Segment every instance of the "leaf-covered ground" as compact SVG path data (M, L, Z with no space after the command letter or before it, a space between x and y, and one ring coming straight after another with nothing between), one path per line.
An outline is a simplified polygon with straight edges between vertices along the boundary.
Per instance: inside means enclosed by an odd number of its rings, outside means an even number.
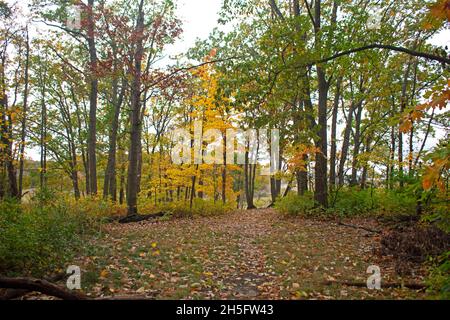
M423 282L422 272L415 270L409 278L400 278L395 275L392 260L375 255L374 251L379 245L379 238L372 233L339 225L331 221L322 221L315 219L289 218L281 216L271 209L264 210L242 211L220 216L123 225L115 224L108 225L103 236L90 245L88 254L76 261L83 268L82 283L85 292L92 296L137 295L158 299L397 299L424 297L424 293L404 288L375 290L338 284L326 285L325 281L356 281L365 283L368 276L367 267L374 264L381 267L382 282ZM379 228L372 220L362 219L353 223Z

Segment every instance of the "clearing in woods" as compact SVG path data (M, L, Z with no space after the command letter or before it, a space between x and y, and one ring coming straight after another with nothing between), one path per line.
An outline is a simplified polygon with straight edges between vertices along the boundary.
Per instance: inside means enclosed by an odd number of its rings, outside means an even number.
M404 288L384 288L377 290L339 284L323 284L328 281L334 282L348 281L366 283L368 276L366 272L369 265L378 265L381 269L382 283L407 282L412 280L395 275L393 263L389 258L382 258L375 254L379 241L378 235L359 229L348 228L334 222L309 219L283 217L271 209L239 211L227 215L121 225L112 223L106 227L103 236L90 245L88 254L79 258L77 262L82 268L82 287L90 296L138 295L158 299L352 299L398 299L423 297L424 293ZM380 228L373 220L361 220L353 222ZM421 269L413 272L415 281L421 278Z

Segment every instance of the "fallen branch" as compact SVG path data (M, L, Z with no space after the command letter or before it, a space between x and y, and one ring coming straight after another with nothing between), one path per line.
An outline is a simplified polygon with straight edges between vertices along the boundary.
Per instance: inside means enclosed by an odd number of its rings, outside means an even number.
M51 296L65 300L89 300L90 298L80 293L67 290L45 280L36 279L32 278L9 278L0 276L0 288L17 289L31 291L35 291Z
M105 301L133 301L140 300L138 301L145 300L154 301L155 299L154 297L150 297L141 295L126 295L122 296L111 296L95 298L94 300Z
M139 214L134 215L130 215L125 217L118 220L121 224L129 223L133 223L150 220L162 217L167 213L164 212L160 212L158 213L147 215L137 215Z
M16 289L6 288L4 292L0 295L0 300L8 300L17 299L25 295L30 292L30 290L22 289ZM64 279L67 275L66 273L62 272L57 274L50 277L44 277L44 281L45 280L49 282L57 282Z
M337 224L340 225L356 229L360 229L373 233L381 234L382 232L379 230L377 230L369 228L362 226L355 225L351 224L344 223L340 221L338 221Z
M381 286L383 288L406 288L414 290L422 290L426 288L426 285L417 283L383 283L382 281ZM322 283L325 285L331 285L336 284L341 285L358 287L367 288L367 283L363 282L343 281L326 281Z
M98 300L103 301L126 300L154 300L154 298L142 295L111 296L94 298L89 297L81 293L62 288L50 282L49 281L31 278L9 278L0 276L0 288L14 289L17 293L21 292L23 295L32 292L37 292L64 300ZM18 298L13 296L9 297L2 296L0 300L8 300Z

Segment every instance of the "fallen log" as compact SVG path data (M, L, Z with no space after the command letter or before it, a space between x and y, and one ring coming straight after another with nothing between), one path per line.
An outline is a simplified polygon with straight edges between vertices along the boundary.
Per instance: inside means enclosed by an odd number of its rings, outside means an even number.
M99 301L139 301L143 300L154 301L155 299L156 298L140 295L126 295L122 296L115 296L99 297L94 299L94 300Z
M105 297L91 298L79 292L69 290L58 286L46 280L30 278L9 278L0 276L0 288L6 288L15 290L22 293L22 295L32 292L37 292L64 300L95 300L104 301L127 300L155 300L154 297L150 297L142 295L107 296ZM0 300L7 300L4 296ZM18 298L16 297L12 297L8 300Z
M373 233L381 234L382 232L382 231L369 228L362 226L355 225L351 224L344 223L340 221L338 221L337 224L340 225L356 229L360 229Z
M381 282L381 288L406 288L414 290L422 290L426 288L426 285L417 283L385 283ZM322 283L325 285L331 285L336 284L341 285L358 287L367 288L367 283L363 282L345 281L326 281Z
M45 280L30 278L9 278L0 276L0 287L3 288L24 290L31 291L35 291L51 296L65 300L89 300L90 298L81 293L64 289L52 283Z
M155 219L162 217L167 213L164 212L160 212L158 213L146 215L138 215L140 214L130 215L125 217L118 220L121 224L129 223L133 223L150 220Z
M30 290L22 289L17 289L5 288L4 292L0 294L0 300L8 300L17 299L25 295L30 292ZM49 282L57 282L64 279L67 275L66 273L62 272L49 277L44 277L44 281L45 280Z

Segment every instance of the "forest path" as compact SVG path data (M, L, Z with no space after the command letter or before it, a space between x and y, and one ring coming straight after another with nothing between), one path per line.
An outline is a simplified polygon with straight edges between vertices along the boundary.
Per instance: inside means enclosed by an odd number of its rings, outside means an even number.
M239 211L226 215L124 225L112 224L107 226L104 235L89 246L89 254L80 258L78 262L83 270L82 284L88 294L95 296L139 294L160 299L305 299L394 298L416 297L422 293L406 289L384 289L380 291L340 285L324 285L324 281L356 281L365 283L368 276L366 272L368 266L374 264L381 266L383 282L402 281L394 274L392 261L374 256L374 250L379 244L379 238L365 231L341 226L332 221L283 217L272 209L261 209L249 211ZM375 221L364 219L352 222L377 228Z

